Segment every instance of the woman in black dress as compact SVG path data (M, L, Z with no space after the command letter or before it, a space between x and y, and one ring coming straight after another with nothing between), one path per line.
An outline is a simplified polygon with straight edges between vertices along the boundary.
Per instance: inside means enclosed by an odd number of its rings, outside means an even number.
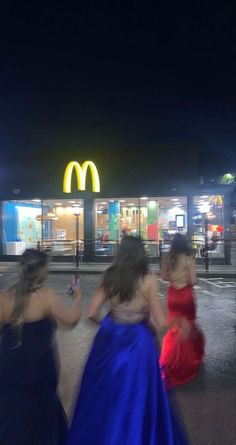
M23 255L20 264L20 274L18 283L0 294L0 445L62 445L66 444L67 428L64 412L57 395L58 373L54 343L55 321L72 326L78 322L81 314L80 291L75 291L75 301L73 306L69 309L64 306L57 295L52 290L41 287L47 277L48 265L48 259L45 253L32 249L27 249Z

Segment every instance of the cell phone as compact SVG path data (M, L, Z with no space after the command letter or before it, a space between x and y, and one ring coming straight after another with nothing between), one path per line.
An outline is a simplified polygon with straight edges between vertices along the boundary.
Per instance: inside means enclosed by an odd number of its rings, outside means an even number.
M70 285L68 289L68 295L73 295L73 294L77 288L78 289L80 287L80 283L79 278L77 274L73 274L72 280Z

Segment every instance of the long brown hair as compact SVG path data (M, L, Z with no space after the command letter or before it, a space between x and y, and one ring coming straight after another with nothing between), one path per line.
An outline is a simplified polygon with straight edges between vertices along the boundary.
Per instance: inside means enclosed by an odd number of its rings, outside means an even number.
M130 236L125 236L122 240L112 265L108 268L103 277L102 285L108 298L118 295L120 302L128 301L131 300L139 284L140 278L142 278L148 274L148 262L142 240L138 238Z
M167 263L170 269L173 270L176 268L177 263L179 255L184 254L188 256L189 256L193 255L193 251L189 248L188 244L187 239L186 237L178 233L176 233L172 241L170 250L167 257Z
M19 281L10 290L13 296L14 300L14 305L12 313L10 318L12 323L17 323L22 315L24 311L27 304L29 295L40 287L45 278L41 273L43 268L47 267L48 259L46 253L33 249L27 249L23 254L20 263L20 272Z

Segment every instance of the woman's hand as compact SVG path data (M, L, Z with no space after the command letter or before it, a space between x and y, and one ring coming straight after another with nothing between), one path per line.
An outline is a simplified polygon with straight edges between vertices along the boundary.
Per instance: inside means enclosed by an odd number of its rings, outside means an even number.
M101 286L96 292L92 299L92 300L88 308L87 314L87 318L97 324L100 324L101 319L99 316L100 309L101 309L105 302L106 298L106 296L103 288Z
M179 325L179 331L180 337L182 340L186 340L189 336L191 329L192 326L190 321L183 317Z
M81 299L81 292L80 288L76 288L73 293L74 298L77 300Z

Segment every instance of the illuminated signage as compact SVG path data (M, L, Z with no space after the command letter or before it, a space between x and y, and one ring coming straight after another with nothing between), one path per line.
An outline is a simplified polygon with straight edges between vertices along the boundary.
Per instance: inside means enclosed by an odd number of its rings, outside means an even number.
M210 202L212 205L221 206L223 205L223 196L221 195L212 195L210 198Z
M77 189L80 191L85 191L86 187L86 178L88 167L90 168L92 183L92 192L100 192L100 181L98 171L95 165L92 161L85 161L81 166L77 161L72 161L67 164L64 174L63 185L63 193L71 193L71 189L72 175L73 171L75 170L77 181Z
M235 182L236 178L236 176L235 175L230 173L227 173L223 175L222 179L222 183L228 185L233 184Z

